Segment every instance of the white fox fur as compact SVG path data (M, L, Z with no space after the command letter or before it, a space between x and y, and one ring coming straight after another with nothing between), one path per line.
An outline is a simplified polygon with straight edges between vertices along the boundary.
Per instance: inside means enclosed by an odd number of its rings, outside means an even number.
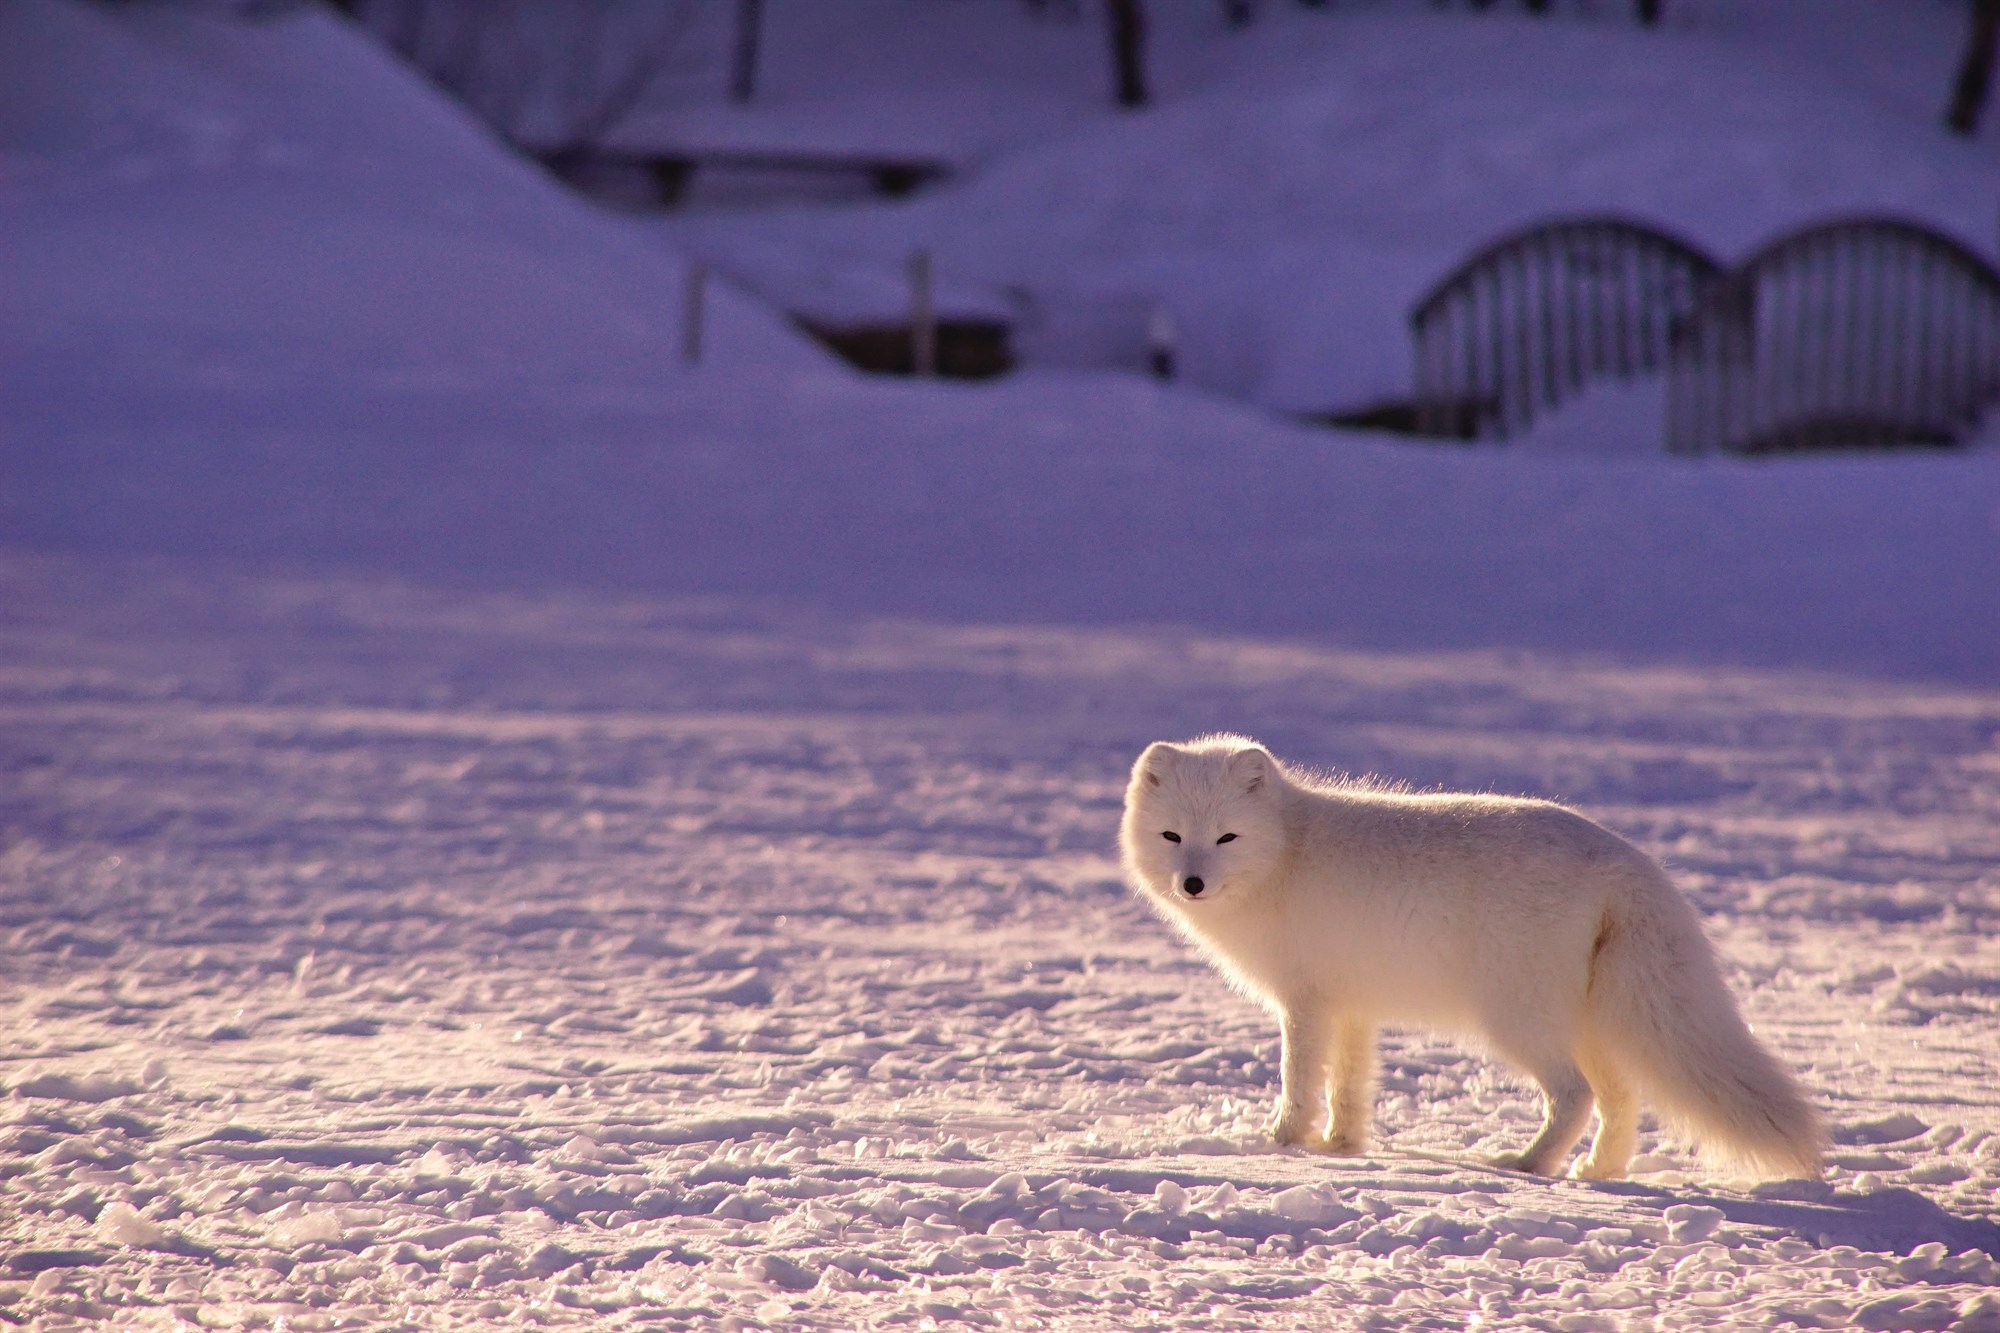
M1562 1170L1596 1106L1599 1127L1577 1176L1620 1178L1634 1151L1642 1096L1673 1126L1729 1165L1769 1176L1819 1176L1823 1127L1792 1079L1745 1027L1693 910L1654 861L1616 834L1556 803L1485 795L1415 794L1302 775L1242 736L1150 745L1133 768L1121 831L1124 868L1134 888L1235 984L1276 1013L1282 1028L1282 1087L1272 1131L1279 1142L1353 1154L1365 1148L1373 1098L1377 1025L1392 1022L1477 1034L1542 1086L1547 1117L1530 1145L1496 1164L1542 1175Z

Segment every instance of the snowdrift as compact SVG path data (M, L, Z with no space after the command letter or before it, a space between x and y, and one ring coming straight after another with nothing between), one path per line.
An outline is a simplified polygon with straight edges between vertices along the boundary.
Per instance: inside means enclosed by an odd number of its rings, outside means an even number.
M1292 427L1221 400L1118 376L1040 373L981 388L867 381L834 366L767 311L721 290L703 364L678 364L679 263L622 222L591 213L515 162L334 18L304 12L242 28L165 9L123 17L54 0L10 6L5 46L17 67L0 232L21 276L0 323L11 442L0 460L0 530L11 544L53 549L194 554L260 564L368 566L454 580L573 583L759 594L856 611L978 619L1167 622L1375 646L1520 648L1993 681L2000 676L2000 470L1990 449L1955 456L1677 463L1620 450L1459 451ZM1162 115L1150 162L1198 153L1198 110ZM1025 157L992 178L1056 189ZM1276 106L1344 106L1330 94L1279 93ZM934 207L966 208L984 185Z

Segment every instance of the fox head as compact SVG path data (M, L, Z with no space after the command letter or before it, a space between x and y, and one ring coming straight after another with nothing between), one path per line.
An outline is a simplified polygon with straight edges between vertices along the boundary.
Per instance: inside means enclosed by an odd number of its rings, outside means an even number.
M1136 888L1189 916L1236 897L1270 877L1285 855L1287 838L1280 789L1286 781L1276 760L1261 745L1240 736L1224 735L1177 744L1161 742L1149 746L1134 763L1120 832L1124 865Z

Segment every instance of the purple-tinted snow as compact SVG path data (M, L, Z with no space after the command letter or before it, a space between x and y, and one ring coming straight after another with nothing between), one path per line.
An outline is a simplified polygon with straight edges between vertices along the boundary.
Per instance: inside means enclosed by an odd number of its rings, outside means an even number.
M1295 428L1265 410L1401 390L1409 289L1529 208L1630 207L1727 249L1820 208L1898 205L1987 243L1999 136L1960 144L1933 129L1958 10L1903 0L1671 0L1661 33L1634 30L1621 4L1446 14L1413 0L1265 7L1257 28L1225 38L1210 4L1153 5L1161 106L1140 117L1104 110L1095 15L964 0L772 0L761 99L746 113L719 103L729 6L714 6L641 132L947 152L968 167L957 187L910 203L772 208L699 191L689 212L640 224L571 200L328 12L299 8L241 23L175 6L8 0L0 14L0 1185L0 1316L42 1327L1138 1328L1719 1327L2000 1330L2000 1125L1990 1092L1999 994L2000 476L1994 438L1959 455L1688 462L1659 456L1648 385L1600 387L1504 450ZM1505 1070L1443 1036L1390 1032L1371 1155L1339 1160L1269 1146L1276 1031L1122 891L1110 853L1123 769L1146 741L1217 727L1252 730L1293 758L1433 785L1564 797L1661 855L1702 913L1750 1018L1826 1111L1836 1139L1823 1183L1717 1180L1650 1125L1628 1183L1547 1182L1489 1169L1537 1116ZM871 381L840 368L754 292L892 302L914 241L935 246L941 292L1033 315L1032 371L985 387ZM1169 388L1103 366L1163 300L1183 327L1190 380ZM680 364L684 256L718 265L701 365Z

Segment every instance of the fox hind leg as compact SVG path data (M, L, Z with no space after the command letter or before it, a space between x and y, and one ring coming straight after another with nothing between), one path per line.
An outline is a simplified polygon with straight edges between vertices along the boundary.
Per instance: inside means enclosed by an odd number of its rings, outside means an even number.
M1592 1054L1584 1063L1584 1072L1596 1102L1599 1125L1588 1156L1572 1169L1575 1176L1588 1179L1619 1179L1624 1177L1636 1147L1639 1118L1639 1105L1630 1084L1615 1065L1598 1054Z
M1566 1056L1546 1056L1533 1062L1523 1061L1542 1088L1545 1108L1544 1121L1535 1139L1520 1153L1506 1154L1494 1160L1495 1166L1540 1175L1555 1174L1587 1126L1593 1102L1591 1085L1575 1062Z

